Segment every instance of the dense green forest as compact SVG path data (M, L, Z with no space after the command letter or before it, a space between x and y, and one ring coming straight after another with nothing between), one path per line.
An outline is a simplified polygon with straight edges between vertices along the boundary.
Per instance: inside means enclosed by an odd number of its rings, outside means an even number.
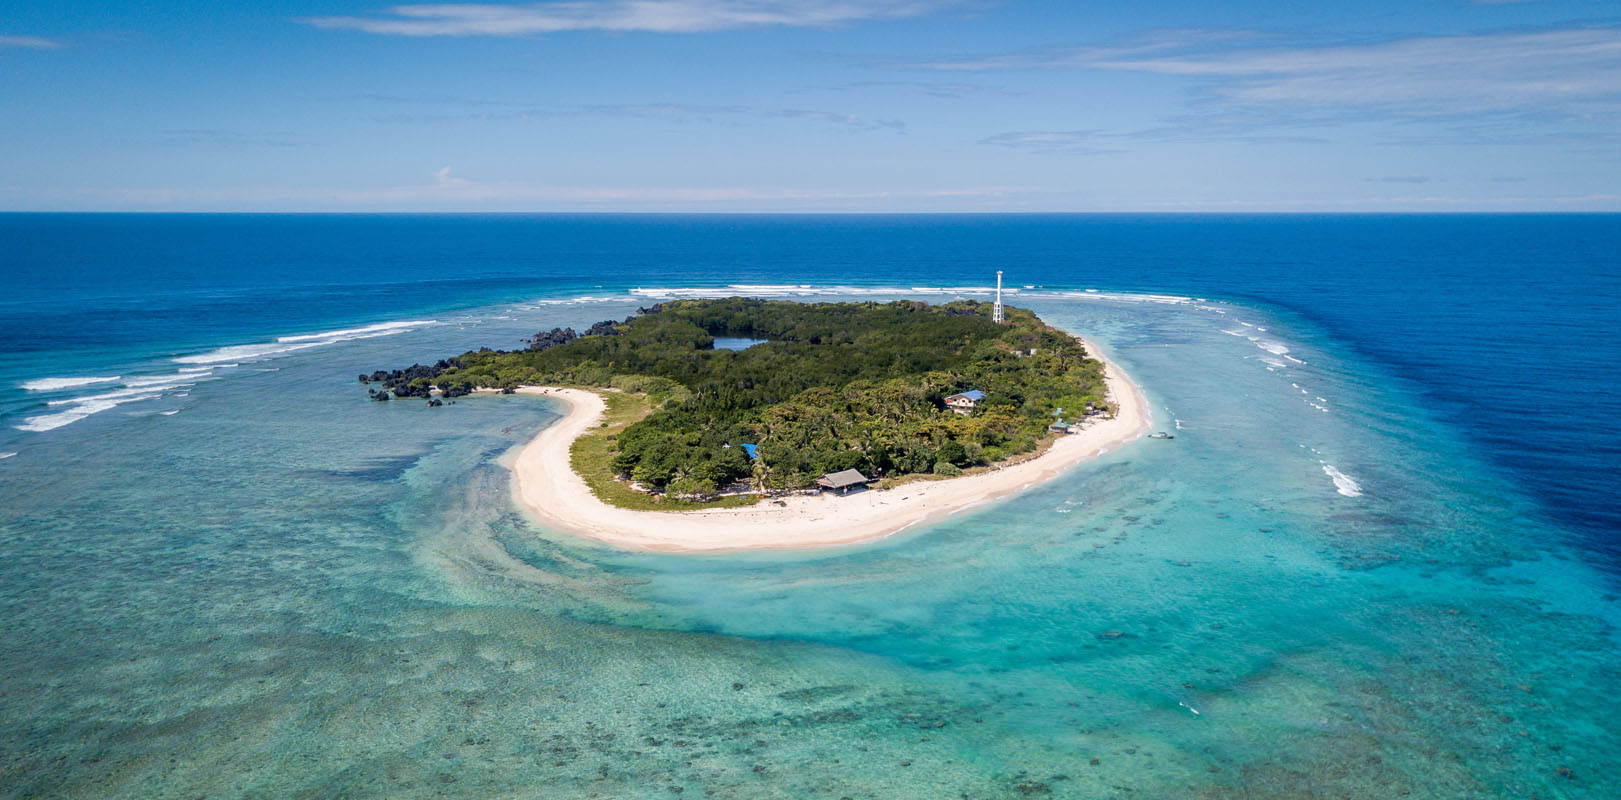
M808 487L823 473L854 468L874 477L920 473L953 474L1035 448L1060 407L1071 420L1090 402L1103 407L1102 365L1087 356L1078 340L1047 325L1026 309L1006 308L1006 325L990 321L991 305L970 300L935 306L920 302L810 304L732 298L670 302L618 323L597 323L583 337L566 330L537 335L527 350L470 352L434 365L371 375L401 396L426 396L430 384L459 393L473 387L507 388L526 384L598 386L649 394L656 410L618 435L614 469L645 486L678 495L703 494L744 479L760 490ZM971 415L958 415L945 407L944 398L972 388L986 393ZM768 340L740 351L712 348L717 335ZM750 460L741 444L758 444L758 459Z

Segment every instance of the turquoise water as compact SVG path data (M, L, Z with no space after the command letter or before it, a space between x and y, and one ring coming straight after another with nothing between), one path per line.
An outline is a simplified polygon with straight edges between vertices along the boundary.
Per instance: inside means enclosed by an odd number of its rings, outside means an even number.
M693 557L620 553L540 530L513 508L501 459L556 416L543 398L483 396L440 409L368 402L352 375L367 367L426 359L474 339L489 342L630 313L640 297L497 307L406 332L268 356L165 402L180 413L99 414L41 436L0 466L8 501L0 518L7 568L4 782L8 796L301 796L670 797L674 788L714 797L1391 797L1603 797L1617 794L1615 598L1534 508L1398 387L1294 316L1247 305L1066 297L1022 299L1052 323L1094 338L1143 386L1172 441L1142 440L1015 498L868 546L816 552Z
M1621 796L1614 481L1621 460L1609 328L1617 312L1616 219L1601 217L1110 218L145 217L0 216L0 545L0 797L670 797L771 798L1279 797L1607 798ZM477 395L443 408L369 401L354 375L625 315L669 297L738 292L809 300L986 297L975 285L1007 266L1018 304L1098 343L1142 385L1169 440L1141 440L1021 495L868 545L815 552L672 556L620 552L546 531L513 506L503 460L557 416L544 397Z

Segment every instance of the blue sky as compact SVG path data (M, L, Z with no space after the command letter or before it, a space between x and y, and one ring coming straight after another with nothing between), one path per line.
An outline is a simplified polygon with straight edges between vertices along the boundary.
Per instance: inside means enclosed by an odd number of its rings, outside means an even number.
M503 4L192 0L140 3L0 1L0 210L531 211L1621 211L1621 5L1609 0L1428 0L1187 2L960 0L580 0Z

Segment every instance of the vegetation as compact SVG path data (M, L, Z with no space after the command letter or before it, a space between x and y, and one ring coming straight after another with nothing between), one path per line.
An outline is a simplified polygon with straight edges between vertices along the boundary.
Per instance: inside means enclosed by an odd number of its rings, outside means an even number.
M607 402L601 426L580 436L571 446L571 465L599 499L617 506L639 510L670 510L685 507L727 507L753 504L757 498L746 495L733 495L704 503L694 503L677 498L666 498L637 491L623 481L615 480L617 473L612 464L618 453L616 441L626 428L640 421L648 415L653 405L646 394L629 394L622 392L598 392Z
M1035 449L1059 408L1076 417L1090 402L1104 408L1102 368L1074 338L1043 323L1030 311L1008 307L1004 326L990 321L990 304L967 301L935 306L919 302L812 304L732 298L670 302L619 323L597 323L584 336L564 329L536 335L528 350L470 352L434 365L361 377L381 381L399 396L426 396L429 386L509 388L525 384L600 386L646 396L649 410L640 418L617 417L615 433L575 452L576 468L602 492L631 491L606 477L610 473L674 496L704 495L743 480L762 491L809 487L823 473L856 468L870 476L949 475ZM971 389L986 393L971 415L958 415L945 407L945 397ZM716 335L764 339L768 342L737 352L711 348ZM748 458L743 443L758 444L758 459Z

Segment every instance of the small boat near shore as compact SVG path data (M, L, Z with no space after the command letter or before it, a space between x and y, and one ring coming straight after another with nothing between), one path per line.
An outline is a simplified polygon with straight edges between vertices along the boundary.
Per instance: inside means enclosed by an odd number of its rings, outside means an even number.
M1175 439L1174 435L1163 431L1149 434L1147 438L1162 439Z

